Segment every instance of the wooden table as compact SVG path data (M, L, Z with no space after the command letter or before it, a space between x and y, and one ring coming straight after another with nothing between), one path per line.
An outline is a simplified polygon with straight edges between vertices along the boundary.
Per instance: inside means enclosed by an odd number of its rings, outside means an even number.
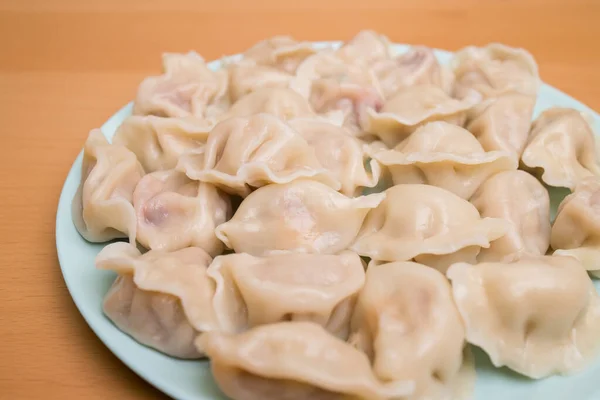
M283 0L145 1L16 0L0 2L0 200L0 399L109 399L160 398L164 396L136 376L103 346L79 315L64 284L56 256L54 232L57 202L64 179L91 128L100 126L111 114L131 99L141 78L160 70L160 53L195 49L209 59L237 52L264 37L288 33L305 40L346 39L367 26L387 34L393 41L422 44L453 50L468 44L481 45L494 40L529 49L539 62L542 79L600 110L600 3L595 0L412 0L304 0L298 3Z

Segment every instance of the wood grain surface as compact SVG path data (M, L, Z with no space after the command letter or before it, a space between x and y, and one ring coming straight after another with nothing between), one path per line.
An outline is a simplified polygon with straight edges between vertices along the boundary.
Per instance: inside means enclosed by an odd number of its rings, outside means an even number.
M94 0L0 1L0 322L0 399L129 399L166 397L132 373L102 345L78 313L64 284L56 256L54 231L58 197L65 178L90 129L101 125L112 113L131 100L142 77L159 72L161 52L196 50L209 59L241 51L258 40L277 34L289 34L305 40L346 39L364 27L386 33L393 41L425 45L453 50L469 44L482 45L493 40L529 49L537 59L543 79L594 108L600 109L600 2L596 0L412 0L305 0L300 2L281 0L154 1Z

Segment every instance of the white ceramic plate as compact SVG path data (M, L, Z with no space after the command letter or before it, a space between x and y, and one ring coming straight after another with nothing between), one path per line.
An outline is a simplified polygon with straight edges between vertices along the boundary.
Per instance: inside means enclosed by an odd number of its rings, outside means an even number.
M76 305L87 322L97 335L115 355L140 376L170 396L182 400L201 400L226 399L213 382L209 368L209 363L205 361L187 361L171 358L138 343L120 331L103 315L101 306L103 298L115 277L115 273L94 269L94 258L104 245L88 243L78 234L71 220L71 202L80 180L82 153L75 161L64 184L57 211L56 236L58 257L65 281ZM482 351L475 349L477 368L477 379L474 400L562 400L567 399L600 400L600 359L580 374L570 377L556 377L535 381L521 376L505 368L499 369L492 366L488 358ZM591 109L556 89L544 84L541 88L535 112L535 117L543 110L553 106L571 107L588 113L593 118L595 131L600 131L600 117ZM110 141L120 123L132 112L131 102L113 115L101 128ZM568 192L564 190L551 189L553 210ZM437 57L444 63L449 61L451 53L437 50ZM409 48L404 45L395 45L394 50L400 53ZM221 65L219 60L209 65L216 69ZM315 47L321 47L332 43L315 43ZM596 289L600 289L600 280L595 280ZM82 132L82 145L86 133Z

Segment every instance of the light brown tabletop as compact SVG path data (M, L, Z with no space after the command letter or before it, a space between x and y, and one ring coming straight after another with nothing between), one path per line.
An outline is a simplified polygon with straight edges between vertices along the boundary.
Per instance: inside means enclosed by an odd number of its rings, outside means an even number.
M362 0L305 0L297 2L282 0L196 0L192 1L116 0L0 0L0 361L0 399L121 399L165 397L122 364L94 335L76 309L65 286L57 260L54 233L57 202L64 179L91 128L97 127L133 97L141 78L160 71L160 53L166 51L180 52L194 49L209 59L238 52L256 41L277 34L290 34L302 40L348 39L361 28L371 28L386 34L395 42L418 44L453 50L469 44L482 45L494 40L529 49L537 59L543 79L592 107L600 110L600 2L593 0Z

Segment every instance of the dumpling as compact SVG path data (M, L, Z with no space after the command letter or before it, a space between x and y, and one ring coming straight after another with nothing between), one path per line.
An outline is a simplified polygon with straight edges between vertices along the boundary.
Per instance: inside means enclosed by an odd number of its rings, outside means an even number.
M205 274L211 260L210 256L200 248L191 247L173 252L150 251L142 255L134 246L120 242L107 245L96 257L96 267L100 269L113 270L119 274L103 300L103 308L105 315L121 330L139 342L169 355L181 358L199 358L204 356L193 344L199 333L220 329L220 324L212 306L212 301L215 291L215 282Z
M384 96L387 100L404 88L422 85L434 85L438 87L448 94L451 94L453 85L454 77L451 71L446 67L441 65L438 61L432 49L422 46L414 46L404 53L393 59L384 59L376 63L372 67L379 81Z
M355 85L339 85L335 82L326 80L322 80L314 83L312 92L311 103L315 110L326 118L337 122L340 118L343 125L352 132L358 135L362 135L364 130L364 123L368 110L380 110L383 104L383 100L377 89Z
M214 257L223 252L223 244L214 234L215 227L228 220L232 214L232 209L229 198L211 184L190 180L184 173L173 170L154 172L143 177L138 184L133 195L133 203L137 217L137 240L144 247L155 250L173 251L191 246L201 248Z
M264 65L258 65L252 62L242 62L238 63L234 63L228 66L229 76L229 95L232 102L235 102L246 95L255 91L267 88L287 88L293 79L293 75L279 70L276 68Z
M483 263L476 265L460 263L451 266L446 274L452 283L454 299L466 325L467 341L482 348L496 367L506 366L524 375L536 379L555 374L568 374L580 370L597 355L600 345L598 334L600 330L600 301L592 282L579 262L572 257L550 256L529 257L513 263Z
M369 157L369 147L347 133L345 129L326 122L313 119L306 118L304 119L296 119L289 121L290 126L296 130L308 143L315 151L317 158L321 165L329 171L335 179L341 183L340 192L348 196L358 195L363 187L372 188L378 184L381 173L381 169L378 163Z
M371 66L379 61L391 59L391 42L386 36L371 30L362 30L351 39L342 45L336 53L341 59L351 63L359 63L367 66Z
M461 101L451 98L439 87L432 85L420 85L401 90L386 102L379 112L372 109L367 110L367 115L364 126L365 131L376 135L389 147L394 147L422 125L434 121L444 121L456 125L462 126L466 119L467 112L475 104L468 99Z
M541 83L536 62L532 55L524 49L510 47L502 44L493 43L483 47L477 47L471 46L463 48L456 53L451 63L456 79L454 89L454 97L461 98L474 96L480 99L495 97L508 92L518 92L532 97L536 97Z
M576 185L584 178L590 176L600 176L600 168L598 164L594 134L589 124L577 110L565 108L552 108L543 112L533 123L528 143L522 155L522 161L525 166L531 169L540 169L541 178L546 184L556 187L564 187L574 190Z
M148 77L140 84L134 104L133 114L138 115L153 115L167 117L184 117L192 115L197 117L210 119L215 118L224 112L228 105L227 93L228 79L226 70L212 71L207 67L203 58L194 52L184 54L167 53L163 55L163 61L164 75Z
M312 101L319 100L312 94L315 84L323 85L325 83L329 83L339 89L346 87L355 87L374 88L379 94L380 90L376 77L366 66L347 61L334 51L326 50L322 50L306 59L299 66L296 72L296 77L291 87L306 98ZM316 101L316 103L321 103L321 101Z
M208 134L213 127L212 123L191 117L181 118L165 118L149 115L151 116L131 116L124 120L115 133L113 143L125 146L135 154L147 173L159 170L166 170L175 168L179 156L186 152L199 148L206 142Z
M450 284L444 275L434 269L412 262L398 262L378 265L372 261L367 271L365 285L360 293L352 320L352 335L350 341L370 357L376 377L385 382L415 380L416 392L406 399L455 400L469 398L474 387L475 373L473 361L469 351L465 349L465 331L461 317L453 301Z
M443 272L453 263L462 261L474 263L481 247L489 247L490 242L504 235L507 231L508 223L502 219L492 218L481 218L476 208L467 201L446 190L433 186L417 184L406 184L391 187L384 192L386 197L377 208L369 212L355 242L349 247L360 255L379 261L407 261L413 259L417 262L433 267Z
M284 120L289 120L294 118L311 117L317 116L309 104L307 100L293 90L288 88L263 88L250 93L239 99L229 110L222 119L234 117L249 117L260 113L264 113L272 115Z
M414 383L409 381L390 384L381 382L374 376L366 356L347 343L331 335L319 325L308 322L281 322L255 328L245 333L236 335L214 332L206 333L198 339L197 344L210 358L213 377L222 391L233 400L382 400L402 398L411 394L414 389Z
M548 192L536 178L522 170L501 172L491 177L484 183L470 200L480 213L482 217L502 218L510 222L510 227L505 235L491 243L490 247L481 249L477 259L481 262L512 261L519 259L524 255L545 255L548 249L550 240L550 202Z
M375 153L372 157L389 169L395 184L421 183L433 185L450 191L462 198L469 199L481 184L488 178L498 172L517 169L518 162L507 153L502 151L495 151L485 152L477 140L466 130L458 126L441 121L426 124L417 130L392 150L385 150Z
M480 104L470 111L466 127L478 140L485 151L505 151L512 155L515 159L519 160L527 142L531 125L531 121L536 100L533 96L516 93L508 93L495 98L488 99Z
M335 254L347 248L355 238L369 210L378 206L385 199L385 194L379 193L353 198L346 197L320 182L308 180L298 180L287 184L274 184L262 187L249 195L241 204L231 220L217 227L215 233L228 247L238 252L244 252L259 256L278 251L289 251L324 254Z
M99 129L91 130L84 147L81 172L81 181L72 203L72 218L75 226L81 235L90 242L103 242L118 238L128 237L131 243L135 243L136 233L136 217L132 202L133 193L136 186L144 174L144 170L133 153L123 146L110 144Z
M183 155L179 160L178 169L186 173L192 179L214 184L226 192L244 197L248 195L252 189L273 183L285 183L302 178L314 179L325 183L336 190L340 189L340 184L319 162L314 150L298 133L282 120L267 114L258 114L247 118L230 118L218 124L210 133L206 144L202 151Z
M599 178L588 177L583 179L576 187L574 192L566 197L561 203L551 231L551 245L557 255L567 255L575 257L581 261L586 269L593 275L600 278L600 182Z
M216 258L206 273L216 281L216 292L213 303L217 313L227 319L226 330L230 332L241 332L256 326L283 321L312 321L324 327L331 333L343 339L349 336L350 320L358 291L363 287L365 276L363 262L357 254L349 251L344 251L336 255L306 254L281 254L262 257L257 257L244 253L224 255Z
M272 67L290 74L294 74L298 66L308 57L315 53L316 51L310 42L299 42L288 36L276 36L257 43L243 54L243 61L251 61L257 64Z
M360 65L346 62L333 52L321 51L305 60L298 68L294 81L290 84L291 88L301 94L304 98L308 99L312 107L317 113L327 115L337 112L342 112L344 124L354 132L360 132L368 109L380 110L383 104L383 100L377 79L370 69Z

